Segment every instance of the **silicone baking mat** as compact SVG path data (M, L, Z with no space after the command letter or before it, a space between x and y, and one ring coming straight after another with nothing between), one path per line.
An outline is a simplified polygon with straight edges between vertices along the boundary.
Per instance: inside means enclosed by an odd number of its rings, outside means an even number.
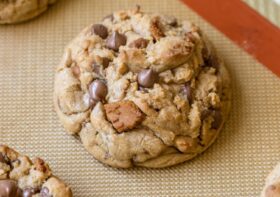
M126 196L178 196L193 197L258 196L263 186L265 177L280 158L280 79L265 67L259 63L181 2L173 0L143 0L139 1L129 0L61 0L48 11L37 19L30 22L12 26L0 26L0 142L15 148L25 154L45 158L51 165L54 172L72 186L75 197ZM198 24L208 35L224 58L232 77L233 93L233 101L232 112L226 125L216 143L204 153L191 161L174 167L156 170L140 168L125 170L115 169L105 166L93 159L76 139L66 134L61 126L53 109L52 99L54 70L62 55L64 47L69 41L77 35L82 28L91 23L97 22L104 16L115 10L135 7L139 3L143 10L150 12L159 12L176 16L182 19L186 18Z

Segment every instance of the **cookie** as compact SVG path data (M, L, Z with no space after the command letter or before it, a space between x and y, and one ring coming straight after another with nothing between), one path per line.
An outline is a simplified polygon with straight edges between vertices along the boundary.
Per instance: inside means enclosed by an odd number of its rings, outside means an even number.
M0 24L9 24L21 22L31 19L39 15L48 9L48 7L52 4L56 2L56 0L0 0Z
M273 170L268 176L265 183L265 186L262 192L261 197L280 197L280 163L276 165L276 166Z
M88 151L98 160L113 167L126 168L134 166L141 166L155 168L166 167L181 163L194 157L209 147L216 138L226 119L230 108L231 91L229 75L221 59L202 31L196 26L187 21L180 21L173 17L156 14L149 14L143 13L138 6L136 9L115 12L105 18L99 23L88 26L66 47L65 53L56 70L54 93L54 105L59 118L68 133L80 137L80 141Z
M29 157L20 154L14 150L4 145L0 145L0 196L3 197L51 197L49 196L58 197L72 197L72 193L70 188L58 178L53 175L51 170L48 164L43 160L39 158L35 158L34 160L30 160Z

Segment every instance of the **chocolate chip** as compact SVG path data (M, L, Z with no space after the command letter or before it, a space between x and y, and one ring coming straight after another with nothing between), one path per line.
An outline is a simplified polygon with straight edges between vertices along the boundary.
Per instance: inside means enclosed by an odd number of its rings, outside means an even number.
M202 121L206 119L207 117L211 115L212 111L213 110L205 109L207 110L203 110L201 113L201 119Z
M220 110L213 110L213 115L214 121L212 123L211 127L214 129L219 129L220 125L221 127L222 121L222 115Z
M209 57L204 59L204 65L202 66L208 67L212 67L218 70L220 66L220 63L218 57L215 55L210 55Z
M129 44L129 47L134 48L138 48L143 49L141 48L146 48L149 42L148 40L143 38L140 38L135 40Z
M106 28L104 25L100 24L96 24L92 26L92 32L95 34L99 36L103 39L107 38L108 34L107 26Z
M112 33L113 34L109 36L107 40L106 45L108 48L113 50L117 52L119 49L119 47L126 44L126 41L127 39L125 35L121 34L116 31Z
M35 188L29 187L27 189L26 187L23 191L23 197L31 197L36 194L39 193L40 189L39 191L39 188Z
M0 153L0 162L10 165L10 161L8 157L6 157L8 156L3 154L3 153Z
M173 18L169 23L170 26L175 27L178 25L177 19L175 18Z
M138 82L142 87L149 88L153 87L154 83L156 83L158 79L158 74L151 69L144 69L146 70L142 70L138 75L137 78Z
M211 115L213 118L214 119L211 125L211 128L215 129L219 129L220 125L221 127L222 119L222 115L220 110L216 109L212 110L214 109L210 110L212 109L209 109L202 111L201 115L201 119L202 121L207 118L207 117Z
M0 153L0 162L2 163L6 163L6 161L2 153Z
M102 61L104 69L105 68L107 68L108 67L111 60L108 58L104 57Z
M219 60L217 56L215 55L211 55L208 61L208 64L212 67L216 68L217 70L219 67Z
M192 100L193 95L192 97L193 91L189 82L187 83L183 86L182 91L186 98L189 102L189 103L193 101Z
M95 105L96 105L98 101L94 100L91 98L90 97L89 103L91 107L95 107Z
M201 52L204 59L205 60L209 59L210 54L209 50L206 46L204 47L203 47Z
M72 67L71 68L73 75L77 78L79 78L80 74L80 70L79 66L76 65Z
M52 197L51 193L50 195L49 193L49 189L47 187L43 187L41 190L40 195L40 197Z
M90 97L94 100L96 101L100 101L104 100L108 92L107 87L104 82L103 82L100 80L96 80L92 82L89 88Z
M0 180L0 197L22 197L22 191L18 186L16 182L12 180Z

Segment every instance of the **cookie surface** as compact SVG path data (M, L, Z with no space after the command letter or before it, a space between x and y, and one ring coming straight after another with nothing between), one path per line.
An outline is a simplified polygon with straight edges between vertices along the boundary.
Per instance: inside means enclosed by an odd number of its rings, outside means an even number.
M57 1L58 0L0 0L0 24L8 24L22 22L28 20L37 16L44 12L46 10L47 10L50 5Z
M271 173L270 173L266 179L265 186L262 192L261 197L280 197L280 163L278 163Z
M231 93L229 76L223 62L217 55L214 48L204 35L199 28L187 21L180 22L176 18L157 14L149 14L143 13L138 6L136 9L116 12L106 17L98 24L94 24L84 29L66 48L65 53L56 71L54 97L54 105L60 120L65 128L70 134L79 136L83 145L97 160L114 167L126 168L134 166L140 166L156 168L171 166L191 159L209 147L216 138L224 123L229 112Z
M20 154L14 150L4 145L0 145L0 196L3 197L51 197L49 196L58 197L72 197L72 193L70 188L58 178L53 175L51 170L47 163L43 159L37 158L32 161L26 156Z

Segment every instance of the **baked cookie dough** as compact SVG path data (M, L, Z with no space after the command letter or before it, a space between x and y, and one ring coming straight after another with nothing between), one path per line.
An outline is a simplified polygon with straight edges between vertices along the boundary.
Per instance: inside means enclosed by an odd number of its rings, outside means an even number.
M50 5L57 1L58 0L0 0L0 24L8 24L22 22L28 20L37 16L47 10Z
M231 92L229 75L222 61L216 53L214 48L199 28L187 21L180 21L175 18L157 14L145 14L138 7L131 10L115 12L103 19L100 23L91 25L84 29L66 48L65 53L56 71L55 79L54 102L55 108L60 120L68 132L73 135L79 136L84 147L98 160L113 167L126 168L134 166L140 166L156 168L171 166L191 159L209 147L216 138L224 123L229 112Z
M268 176L266 180L265 186L262 192L261 197L280 197L280 163L279 163Z
M49 166L43 159L37 158L32 161L26 156L20 154L14 150L4 145L0 145L0 196L3 197L72 197L71 189L67 186L58 178L53 175Z

